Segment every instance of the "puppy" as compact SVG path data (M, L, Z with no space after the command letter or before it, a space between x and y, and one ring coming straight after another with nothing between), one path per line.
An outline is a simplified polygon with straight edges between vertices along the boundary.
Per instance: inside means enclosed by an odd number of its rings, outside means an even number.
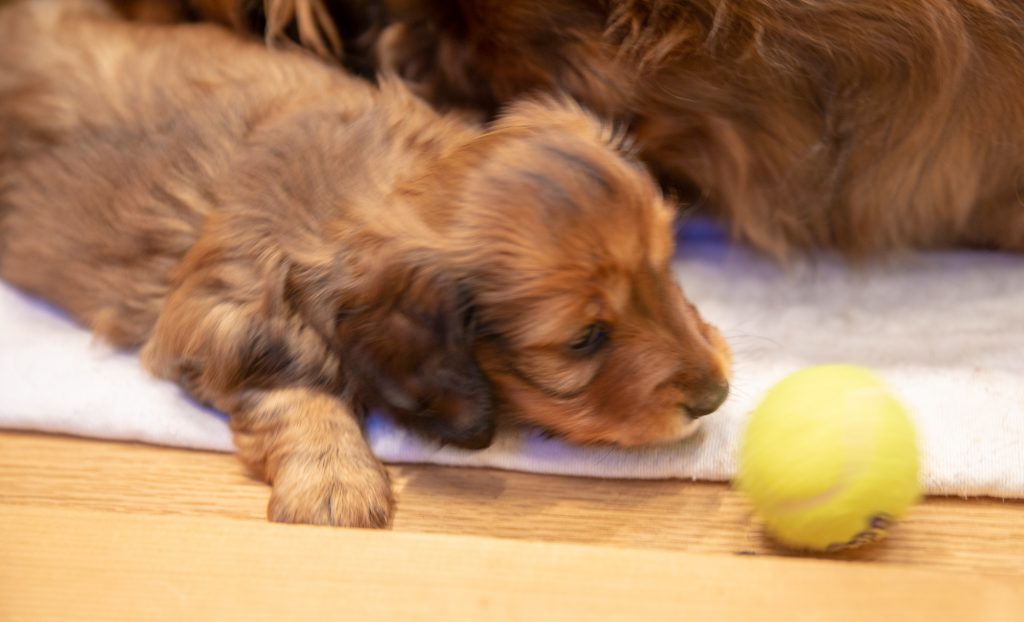
M780 259L796 251L829 247L857 256L905 249L968 245L1024 251L1024 4L1016 0L948 0L800 2L789 0L538 0L502 1L381 0L390 24L376 41L381 68L401 74L415 91L441 107L470 106L493 113L504 103L527 92L565 91L601 115L628 123L636 133L641 156L666 184L727 218L736 234ZM304 0L308 5L345 6L351 0Z
M271 520L376 527L390 524L394 504L387 475L361 436L362 413L377 407L452 442L474 447L488 443L496 417L528 422L573 441L635 445L683 438L726 397L729 354L721 337L686 300L670 272L672 210L622 138L572 104L550 99L516 103L485 129L436 113L391 79L376 88L303 54L272 51L207 25L153 26L121 22L105 4L83 0L39 0L0 7L0 277L55 304L120 348L141 347L142 362L157 375L177 382L198 399L228 413L240 458L273 485L268 513Z

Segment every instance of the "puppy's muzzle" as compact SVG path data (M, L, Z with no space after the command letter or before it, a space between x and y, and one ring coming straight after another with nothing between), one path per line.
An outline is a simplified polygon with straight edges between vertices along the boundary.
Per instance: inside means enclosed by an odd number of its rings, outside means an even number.
M696 419L712 413L718 409L725 401L729 394L730 387L728 382L723 380L717 380L709 383L702 388L694 398L681 405L684 413L692 419Z

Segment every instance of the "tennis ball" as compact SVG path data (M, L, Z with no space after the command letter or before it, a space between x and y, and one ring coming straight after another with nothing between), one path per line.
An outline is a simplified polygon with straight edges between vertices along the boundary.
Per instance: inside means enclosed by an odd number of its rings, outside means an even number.
M882 380L868 370L856 366L839 364L813 367L793 373L771 388L750 418L741 442L737 486L749 499L770 533L781 543L796 549L830 551L853 547L882 538L893 521L902 516L919 497L918 481L919 463L915 431L904 407L887 389Z

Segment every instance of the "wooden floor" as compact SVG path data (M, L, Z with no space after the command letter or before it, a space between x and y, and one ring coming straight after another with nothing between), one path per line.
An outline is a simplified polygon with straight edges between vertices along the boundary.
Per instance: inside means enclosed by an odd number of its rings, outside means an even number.
M912 618L942 614L938 619L1024 619L1024 502L928 498L878 546L827 559L780 560L787 555L765 539L745 503L725 485L672 481L613 481L428 466L398 466L391 468L400 504L394 530L390 533L267 524L264 517L269 488L249 477L233 456L36 434L0 433L0 619L180 619L197 607L221 620L231 611L247 619L317 617L340 596L307 576L340 576L347 590L358 584L363 591L347 595L343 609L376 619L435 619L430 608L498 619L575 619L571 612L598 605L587 617L621 619L615 612L679 620L679 607L712 614L710 619L774 619L763 607L777 606L778 619L816 619L827 610L830 619L860 619L868 612ZM871 585L872 597L854 601L851 584ZM303 603L267 599L264 590L289 594ZM137 566L157 574L160 583L145 582ZM276 555L288 560L284 566L266 565ZM288 578L316 583L297 589ZM419 608L401 598L419 598ZM328 562L324 551L338 551ZM68 599L54 596L63 587Z

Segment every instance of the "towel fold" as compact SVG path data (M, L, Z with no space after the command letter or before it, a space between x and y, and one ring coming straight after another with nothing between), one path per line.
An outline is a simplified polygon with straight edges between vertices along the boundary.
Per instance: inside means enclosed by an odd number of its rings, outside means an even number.
M816 363L849 362L874 368L910 408L918 429L923 458L922 487L930 494L977 495L1024 498L1024 257L984 252L919 253L853 269L828 256L784 270L744 249L723 242L712 229L690 228L683 237L675 270L689 298L722 330L734 349L735 366L732 396L719 412L707 417L696 436L671 445L638 449L572 446L525 429L505 430L488 450L473 452L428 443L380 416L370 417L366 432L375 453L386 462L422 462L598 477L727 480L735 470L735 448L746 416L769 386L791 371ZM57 311L4 285L0 289L0 428L36 430L220 451L233 450L225 417L191 402L175 385L151 378L142 370L134 353L116 352L99 343Z

